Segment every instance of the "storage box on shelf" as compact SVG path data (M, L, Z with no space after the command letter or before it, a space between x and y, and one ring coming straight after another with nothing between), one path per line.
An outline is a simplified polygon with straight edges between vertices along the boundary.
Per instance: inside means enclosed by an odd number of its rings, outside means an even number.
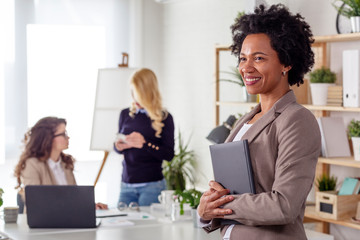
M328 48L332 41L333 42L360 41L360 33L354 33L350 34L346 34L323 36L314 36L315 41L312 46L315 53L315 68L318 68L322 66L328 66ZM215 121L216 127L220 123L219 118L221 106L244 106L250 109L254 107L257 103L227 102L220 101L220 83L219 79L220 65L220 51L230 51L229 46L216 46L215 49ZM325 233L329 233L329 223L341 225L353 228L360 230L360 225L351 221L351 216L337 217L337 220L326 217L319 216L315 210L315 206L307 206L305 213L304 221L308 222L311 221L316 221L321 223L321 231ZM331 165L335 165L347 167L360 168L360 162L355 162L353 158L319 158L316 173L317 177L324 173L329 174L330 168ZM295 89L295 95L297 96L299 103L301 103L307 108L313 112L316 117L328 116L332 112L360 112L360 108L353 108L337 106L314 106L306 103L309 103L303 101L304 97L302 96L301 101ZM337 202L337 206L342 203Z
M334 191L326 191L322 192L318 191L320 192L316 192L316 202L315 209L319 217L328 218L336 220L347 218L350 216L355 215L357 206L357 204L360 200L360 194L354 195L338 195L338 193Z

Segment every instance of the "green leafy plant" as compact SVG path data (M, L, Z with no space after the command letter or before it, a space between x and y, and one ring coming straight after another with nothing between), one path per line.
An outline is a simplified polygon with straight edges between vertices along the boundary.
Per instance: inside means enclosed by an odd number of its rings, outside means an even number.
M348 126L348 132L349 138L354 137L360 137L360 121L354 120L355 119L351 120L351 121Z
M180 215L183 215L184 213L184 204L187 203L189 204L191 208L196 209L198 206L200 202L200 199L202 195L202 193L194 188L192 189L181 191L177 190L175 193L175 195L177 198L180 204Z
M360 0L336 0L332 5L335 7L340 14L348 18L356 16L360 16ZM341 2L346 5L336 6L334 3L337 2Z
M222 78L218 80L223 81L234 83L240 86L245 86L243 79L237 67L230 67L231 71L221 71L221 73L225 73L232 77L231 79L227 78L228 79L224 79Z
M183 142L182 136L179 130L178 139L178 148L173 159L170 161L163 161L163 171L162 171L167 183L167 188L170 190L178 190L182 191L186 189L186 178L194 187L195 179L195 174L196 158L194 150L188 150L189 141L186 145Z
M336 74L329 69L330 68L323 67L321 68L316 70L310 73L310 82L313 83L335 83L336 79Z
M2 206L3 202L2 195L4 192L2 188L0 188L0 206Z
M316 179L316 184L318 188L319 191L330 191L335 190L337 182L337 177L333 176L329 177L327 174L324 174L322 175Z

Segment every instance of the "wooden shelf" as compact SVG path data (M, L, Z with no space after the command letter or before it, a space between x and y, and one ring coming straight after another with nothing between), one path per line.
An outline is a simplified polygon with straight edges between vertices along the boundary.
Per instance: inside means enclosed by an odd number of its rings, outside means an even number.
M318 216L317 212L315 210L315 206L307 206L305 210L304 221L305 222L311 222L311 220L336 224L352 228L360 230L360 224L353 222L350 218L354 216L346 216L345 218L338 220L336 220L325 218Z
M319 43L338 42L352 41L356 41L360 40L360 33L351 33L347 34L340 34L330 35L318 36L314 36L315 44ZM219 51L230 51L230 46L231 44L227 45L215 45L215 48Z
M332 158L327 158L319 157L318 159L318 163L320 163L332 165L336 165L343 166L347 167L360 168L360 161L355 161L353 157Z
M305 107L310 110L319 111L323 111L342 112L360 112L360 108L348 107L329 106L325 106L307 105L302 105ZM241 106L254 107L259 103L252 102L248 102L230 101L217 101L216 104L217 106L224 105L234 105Z
M314 37L315 43L322 43L335 42L352 41L356 41L360 40L360 33L350 33L348 34L340 34L332 35L320 36L316 36Z

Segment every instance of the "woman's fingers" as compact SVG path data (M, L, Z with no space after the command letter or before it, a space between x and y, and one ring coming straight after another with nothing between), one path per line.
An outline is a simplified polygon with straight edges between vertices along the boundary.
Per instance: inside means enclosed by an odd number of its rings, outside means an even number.
M211 180L209 183L210 188L212 188L219 191L225 188L222 186L222 185L215 181Z
M233 213L231 209L224 209L220 207L227 203L233 201L234 197L230 195L226 195L230 192L229 191L228 189L223 189L219 191L216 190L212 188L211 188L203 194L200 200L200 204L198 208L198 212L201 218L205 220L210 220L214 218L223 218L225 215Z

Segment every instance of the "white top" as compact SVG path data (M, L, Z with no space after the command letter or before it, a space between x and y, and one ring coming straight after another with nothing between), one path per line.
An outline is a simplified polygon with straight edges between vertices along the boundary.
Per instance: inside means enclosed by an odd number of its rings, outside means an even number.
M68 185L65 175L64 169L62 168L61 163L61 158L56 162L49 158L47 161L47 163L50 169L53 173L57 183L59 184L57 185Z
M245 123L234 138L233 141L237 141L241 140L241 139L243 136L249 129L252 125L253 124L249 124Z

